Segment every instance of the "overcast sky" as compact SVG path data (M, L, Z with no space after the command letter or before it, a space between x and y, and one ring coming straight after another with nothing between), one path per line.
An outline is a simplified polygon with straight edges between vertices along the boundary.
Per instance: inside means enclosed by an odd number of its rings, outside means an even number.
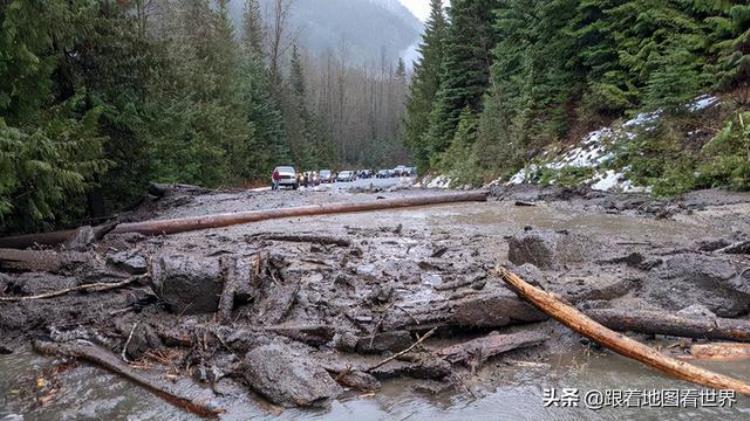
M410 9L415 16L424 22L429 15L430 5L429 7L430 0L399 0L409 9Z

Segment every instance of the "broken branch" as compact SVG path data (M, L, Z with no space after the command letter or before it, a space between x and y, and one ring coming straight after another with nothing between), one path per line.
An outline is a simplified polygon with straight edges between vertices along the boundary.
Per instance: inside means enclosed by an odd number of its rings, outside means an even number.
M737 361L750 359L750 344L728 343L713 343L709 344L695 344L690 347L690 358L693 359L719 361Z
M35 341L33 345L38 352L46 354L53 354L87 361L123 377L148 390L171 404L202 417L211 418L216 418L222 411L204 404L170 389L168 385L162 384L139 373L120 360L116 355L100 347L91 344L85 345L70 343L55 344L51 342Z
M130 285L139 281L145 277L145 275L139 275L141 276L132 277L123 281L114 283L98 283L86 284L47 293L32 296L12 297L0 297L0 302L15 302L54 298L60 296L73 292L101 292L121 288Z
M402 351L399 352L385 359L379 363L366 369L365 372L370 372L396 359L409 352L428 338L436 331L437 326L426 333L410 346Z

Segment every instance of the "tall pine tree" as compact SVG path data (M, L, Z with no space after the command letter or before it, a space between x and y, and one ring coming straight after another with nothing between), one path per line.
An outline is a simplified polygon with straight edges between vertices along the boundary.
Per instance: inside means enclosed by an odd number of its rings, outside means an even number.
M489 85L492 54L496 41L493 25L494 11L501 2L497 0L454 0L449 10L450 24L445 38L444 53L440 75L440 87L436 95L435 103L430 115L430 125L426 139L432 160L438 159L440 154L449 146L457 126L462 109L467 108L476 113L482 111L482 99Z
M404 142L411 150L418 168L421 173L426 171L429 166L429 151L426 135L429 128L429 120L437 92L440 86L440 71L443 60L443 44L447 29L447 24L444 12L444 5L442 0L431 0L431 9L430 16L425 25L425 31L419 49L421 57L414 67L414 73L409 87L410 91L406 110Z

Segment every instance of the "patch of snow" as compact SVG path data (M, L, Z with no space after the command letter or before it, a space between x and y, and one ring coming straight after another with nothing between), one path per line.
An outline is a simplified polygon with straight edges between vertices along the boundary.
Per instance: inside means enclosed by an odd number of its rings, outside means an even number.
M451 179L444 175L438 175L432 179L426 184L426 188L432 188L430 189L437 188L446 189L450 188Z
M550 147L544 150L538 157L542 164L530 164L520 170L509 179L506 185L520 184L533 181L540 169L547 168L555 170L561 170L567 167L590 168L598 169L595 176L589 180L593 189L602 191L641 192L649 193L652 187L635 186L626 176L628 169L625 168L619 172L612 170L603 171L600 167L615 158L615 153L611 148L613 143L618 143L632 141L638 136L639 131L652 132L657 126L664 113L661 109L649 112L639 113L633 118L619 125L615 125L590 132L575 146L560 154L555 147ZM686 105L691 112L702 111L719 103L719 97L703 95L696 98ZM688 136L698 135L697 131L688 133Z
M656 111L638 114L635 118L629 120L622 124L622 128L626 130L626 133L632 132L633 129L642 128L648 131L653 129L656 123L660 118L663 112L662 110L656 110Z
M620 183L625 176L621 173L616 172L613 170L607 170L603 177L590 186L593 190L604 191L610 191Z
M636 186L629 180L625 176L624 172L619 172L612 170L607 170L606 172L597 174L592 180L597 180L590 186L594 190L611 192L609 191L614 191L628 193L651 193L651 187Z
M522 184L526 182L531 181L531 177L538 171L538 166L535 164L531 164L523 168L511 177L507 184L511 185L512 184Z
M690 103L688 107L689 111L694 112L701 111L717 104L720 98L714 96L708 95L702 95L697 98Z

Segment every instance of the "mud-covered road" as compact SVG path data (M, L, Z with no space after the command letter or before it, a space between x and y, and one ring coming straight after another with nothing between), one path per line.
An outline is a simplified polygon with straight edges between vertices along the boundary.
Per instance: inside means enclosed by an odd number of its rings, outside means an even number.
M453 418L532 419L645 419L703 417L746 418L750 413L750 401L742 397L732 408L670 409L609 408L601 409L543 407L544 388L614 389L699 388L670 378L597 347L553 321L508 290L492 269L503 264L583 310L659 311L689 317L746 320L750 306L750 259L746 252L732 252L731 247L750 239L750 195L713 190L690 193L679 200L663 201L637 196L519 186L493 189L488 201L362 213L283 219L156 237L114 233L71 250L56 250L64 263L76 252L74 264L7 269L0 273L0 297L26 297L97 282L114 283L140 275L144 279L123 288L17 302L0 302L0 396L0 419L190 419L194 417L135 385L84 362L38 355L30 342L93 344L123 359L132 369L222 410L225 420L255 417L399 419ZM173 218L262 209L437 194L401 183L287 191L196 192L176 189L161 197L151 197L120 221ZM454 361L445 350L477 339L498 338L492 334L541 337L509 352ZM634 333L630 335L675 355L684 355L692 339ZM749 363L703 363L714 370L750 381ZM380 367L372 368L412 344L428 331L434 334L421 345ZM233 300L228 312L220 307L230 281Z

